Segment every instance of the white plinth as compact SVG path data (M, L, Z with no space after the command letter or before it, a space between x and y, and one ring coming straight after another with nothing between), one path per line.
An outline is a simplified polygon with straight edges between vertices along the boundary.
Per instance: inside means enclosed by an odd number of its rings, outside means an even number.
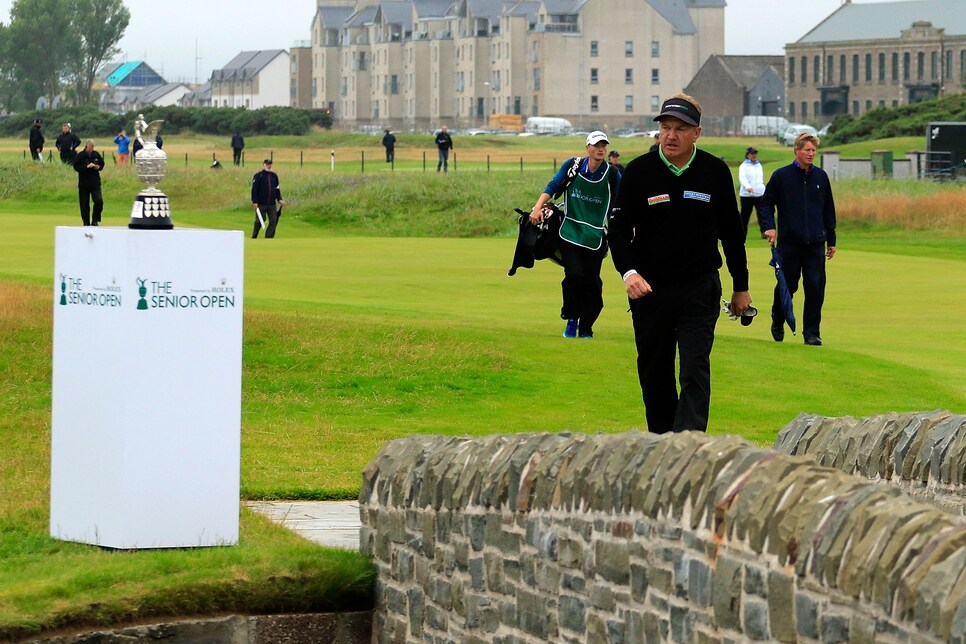
M102 227L57 227L56 234L53 335L51 483L50 536L60 539L122 549L230 545L238 542L239 510L243 275L243 233L239 231L180 230L136 230Z

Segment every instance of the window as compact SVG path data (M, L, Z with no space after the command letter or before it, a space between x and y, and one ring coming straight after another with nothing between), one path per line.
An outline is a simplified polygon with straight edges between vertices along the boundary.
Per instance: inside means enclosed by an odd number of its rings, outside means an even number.
M853 116L858 116L859 114L859 103L857 100L853 100L855 101L852 101L852 112Z
M917 52L917 71L916 78L920 81L924 79L925 68L925 56L924 52Z
M399 93L398 75L392 74L390 81L390 94L395 95Z
M903 76L903 80L909 80L911 71L910 69L911 65L911 55L907 52L903 54L903 68L902 72Z
M633 57L633 41L625 41L625 57Z
M661 101L660 96L652 95L651 98L651 112L656 113L660 111Z
M807 103L803 101L801 103L801 117L803 120L807 119L808 109Z
M847 69L846 66L846 56L841 54L839 61L839 82L844 85L846 82Z
M789 104L788 115L789 117L794 118L795 116L795 106L794 102L790 102Z
M533 89L538 91L541 87L541 68L533 68Z
M891 79L893 82L897 82L899 78L899 60L898 53L893 52L891 62Z
M659 41L651 41L651 57L660 57L660 45Z
M795 80L795 58L790 57L788 60L788 80L789 84L794 84Z
M854 84L858 83L859 79L859 56L855 53L852 57L852 83Z
M660 78L659 69L653 68L651 71L651 84L655 85L660 83Z
M945 55L945 70L942 76L946 79L952 79L952 50L946 50Z
M593 84L597 84L598 82L598 69L596 68L591 68L590 71L590 83Z
M930 80L939 80L939 53L940 52L936 51L931 52L930 69Z
M872 101L870 100L866 100L865 107L865 111L867 112L871 110L872 108Z
M590 56L593 57L597 57L598 55L598 41L595 40L590 42Z
M590 112L598 112L599 109L598 96L593 94L590 98Z
M807 83L808 76L807 71L807 65L808 61L807 57L803 56L801 58L801 84L804 85Z
M865 81L869 84L872 80L872 76L873 72L872 67L872 55L868 53L865 56Z
M820 70L820 57L816 55L813 59L813 83L817 88L821 83Z
M633 84L633 69L629 68L625 68L625 84L629 85Z
M878 53L878 79L879 83L884 83L886 76L885 53Z
M813 113L817 119L820 113L820 102L818 101L814 101L813 104Z
M634 111L633 102L633 95L625 95L625 112L630 113Z
M828 84L834 83L834 56L830 55L827 58L826 66L827 66L825 77Z

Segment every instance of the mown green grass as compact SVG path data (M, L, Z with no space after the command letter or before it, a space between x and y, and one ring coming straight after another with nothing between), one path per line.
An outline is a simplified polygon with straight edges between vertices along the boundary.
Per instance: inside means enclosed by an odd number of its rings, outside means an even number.
M288 203L276 240L246 240L241 494L245 498L351 498L358 493L361 469L387 440L416 433L481 435L497 432L551 431L612 432L644 427L629 315L618 275L604 262L605 307L592 342L563 340L559 308L560 268L546 264L506 277L515 241L513 207L530 205L549 177L550 168L519 171L512 163L475 173L425 174L417 169L369 175L280 167ZM0 291L0 635L81 623L113 623L162 615L358 606L367 602L372 573L362 558L310 545L244 510L239 547L122 554L53 540L47 536L50 422L51 309L54 226L78 224L72 175L63 169L11 163L0 170ZM765 446L798 412L859 416L895 410L966 409L966 252L966 236L959 229L911 231L873 222L841 224L838 254L830 264L822 348L805 347L798 336L774 344L764 316L748 328L721 318L713 358L712 432L737 434ZM175 225L248 230L252 217L247 192L251 169L174 169L161 186L173 197ZM105 177L106 225L126 225L131 200L140 186L130 173L111 167ZM764 241L749 239L753 298L765 315L774 281ZM901 184L837 183L840 203L858 195ZM904 183L901 187L927 195L956 188ZM98 383L91 394L110 389L112 383Z

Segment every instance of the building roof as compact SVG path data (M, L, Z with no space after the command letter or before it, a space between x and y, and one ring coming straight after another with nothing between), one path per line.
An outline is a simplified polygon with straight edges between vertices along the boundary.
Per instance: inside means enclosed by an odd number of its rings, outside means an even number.
M104 79L106 84L111 87L123 86L130 87L143 87L163 83L164 79L148 65L142 61L128 61L126 62L115 62L109 63L102 68L98 76Z
M274 60L281 54L287 55L286 50L274 49L275 50L245 51L238 54L225 66L212 72L211 79L216 80L249 79L257 75L263 68Z
M324 7L320 6L317 12L324 28L333 29L337 29L341 28L343 24L354 12L353 8L349 7Z
M439 18L446 17L452 4L452 0L413 0L412 3L415 14L418 19Z
M404 1L393 0L380 2L378 8L377 17L381 17L382 21L388 24L397 24L402 26L405 31L411 31L412 27L412 6L410 2Z
M343 28L358 28L373 23L378 9L378 5L367 5L354 12L345 22Z
M690 0L686 6L685 0L647 0L648 4L670 24L674 32L678 34L692 34L697 33L697 29L688 10L688 6L693 6L697 7L696 0Z
M722 68L735 82L738 86L749 88L757 82L767 68L771 67L781 70L784 66L784 56L771 56L749 55L745 56L727 55L711 56L708 62L715 58Z
M158 85L145 88L137 94L137 100L145 104L153 103L180 88L189 89L185 83L165 83Z
M898 39L902 30L910 28L915 21L930 21L935 28L944 28L946 35L966 35L966 14L963 10L962 0L906 0L897 2L857 3L851 2L841 6L795 43L808 43L865 40Z

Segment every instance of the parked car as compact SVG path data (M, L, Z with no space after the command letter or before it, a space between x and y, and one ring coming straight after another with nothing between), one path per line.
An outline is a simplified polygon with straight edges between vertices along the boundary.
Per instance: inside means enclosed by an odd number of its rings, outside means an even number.
M799 135L807 132L813 135L818 135L817 130L811 126L799 124L792 124L786 128L783 141L786 146L792 146Z

